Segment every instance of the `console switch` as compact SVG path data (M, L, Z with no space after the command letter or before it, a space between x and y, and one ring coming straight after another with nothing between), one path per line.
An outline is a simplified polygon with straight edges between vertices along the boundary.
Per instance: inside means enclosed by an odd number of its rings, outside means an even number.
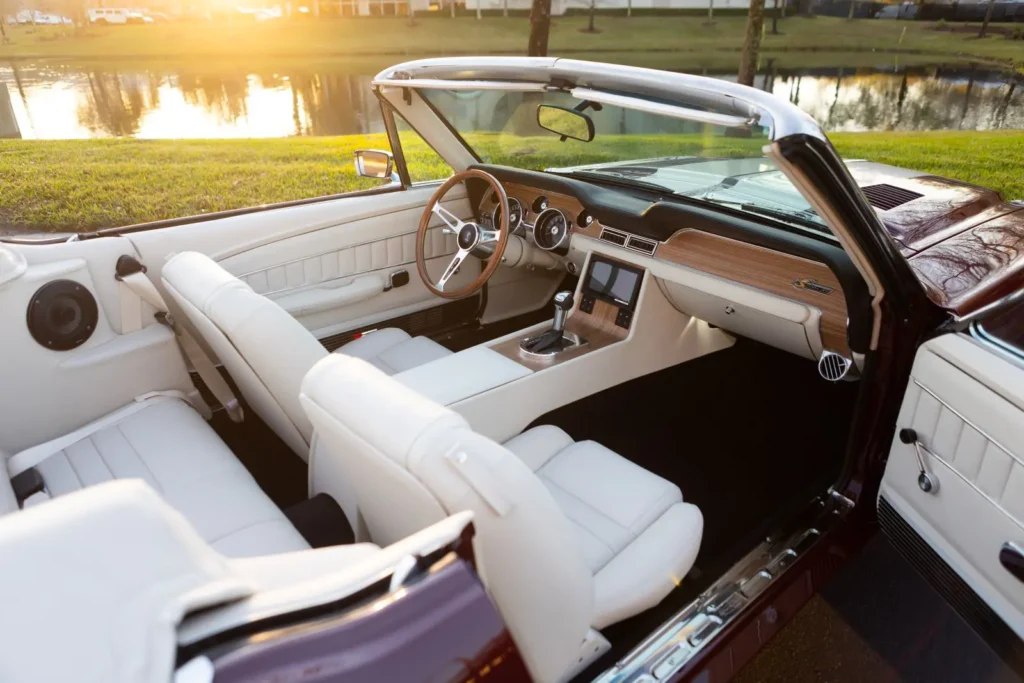
M595 299L592 295L584 294L582 298L579 306L579 310L585 313L591 314L593 312L595 301Z
M620 327L627 329L629 329L633 317L633 313L630 309L621 308L618 313L615 324Z

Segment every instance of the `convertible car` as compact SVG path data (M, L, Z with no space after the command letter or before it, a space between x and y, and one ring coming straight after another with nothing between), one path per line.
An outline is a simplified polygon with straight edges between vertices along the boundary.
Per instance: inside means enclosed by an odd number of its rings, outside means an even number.
M745 664L877 527L1018 670L1024 660L1024 207L981 187L861 160L841 160L810 116L762 91L694 76L558 58L436 58L397 65L374 78L392 149L357 151L355 168L380 186L351 194L39 240L7 238L0 246L0 679L10 682L449 681L726 681Z

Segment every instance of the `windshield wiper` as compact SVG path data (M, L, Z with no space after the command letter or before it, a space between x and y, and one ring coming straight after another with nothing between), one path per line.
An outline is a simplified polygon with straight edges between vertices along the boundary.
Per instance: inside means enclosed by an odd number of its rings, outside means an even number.
M673 193L672 189L666 186L637 179L627 175L620 175L608 172L600 172L579 170L567 171L550 170L554 174L607 183L627 187L637 187L659 193L669 192Z
M796 213L764 207L756 204L726 201L722 201L711 199L702 199L704 201L721 204L736 208L747 212L754 213L786 222L795 222L799 224L819 230L826 227L824 223L803 217Z

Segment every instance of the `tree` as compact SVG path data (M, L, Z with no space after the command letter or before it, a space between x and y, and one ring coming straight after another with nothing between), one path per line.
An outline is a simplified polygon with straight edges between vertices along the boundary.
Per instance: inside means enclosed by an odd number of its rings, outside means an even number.
M596 33L598 32L595 25L596 17L596 0L589 0L588 23L588 27L582 32L589 33Z
M707 20L705 25L709 26L714 23L713 11L714 13L714 0L709 0L708 13Z
M765 0L750 0L749 9L743 48L738 76L738 83L745 85L752 86L757 65L764 21L764 12Z
M550 27L551 0L533 0L531 5L530 22L530 30L528 46L528 56L547 56Z
M778 30L777 21L779 17L780 9L780 0L774 0L773 9L772 20L772 24L771 31L772 35L778 35Z
M984 38L986 34L992 16L995 0L988 0L986 13L981 27L978 34L978 38Z
M503 0L503 16L507 18L508 16L508 0Z

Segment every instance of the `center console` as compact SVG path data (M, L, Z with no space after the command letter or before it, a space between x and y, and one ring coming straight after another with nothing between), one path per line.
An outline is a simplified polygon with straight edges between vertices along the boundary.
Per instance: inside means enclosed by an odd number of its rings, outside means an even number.
M581 292L579 311L586 314L593 314L598 301L606 302L616 309L615 325L627 331L630 327L636 307L644 269L626 264L601 256L594 256L590 261Z

